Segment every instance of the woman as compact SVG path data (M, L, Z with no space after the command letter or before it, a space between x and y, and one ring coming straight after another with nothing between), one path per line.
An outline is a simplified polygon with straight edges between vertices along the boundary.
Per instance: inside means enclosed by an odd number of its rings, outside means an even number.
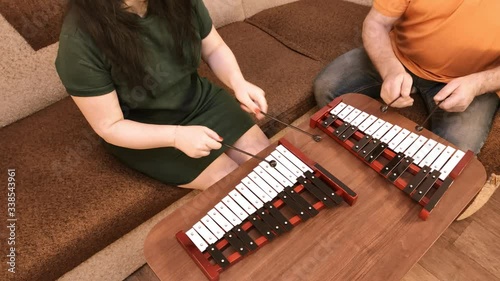
M96 133L104 140L107 149L128 166L163 182L187 188L205 189L226 175L249 158L244 154L221 147L221 141L253 153L257 153L269 145L268 139L242 108L262 119L260 111L267 112L267 103L262 90L244 79L233 54L216 31L206 8L201 0L72 0L61 31L56 67L64 86ZM201 58L209 65L219 79L234 91L238 101L223 90L198 75L197 70Z

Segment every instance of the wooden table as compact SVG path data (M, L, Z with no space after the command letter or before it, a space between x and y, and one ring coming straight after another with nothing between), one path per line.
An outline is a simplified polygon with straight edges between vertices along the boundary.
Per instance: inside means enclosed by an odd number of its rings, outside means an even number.
M353 206L345 204L335 208L322 210L317 216L297 226L290 232L278 238L228 269L221 274L221 280L400 280L432 245L480 190L486 180L486 174L483 166L477 159L473 159L447 192L427 221L422 221L418 216L421 206L334 141L318 130L309 128L306 122L299 127L323 136L321 143L316 143L306 136L294 131L284 137L359 194L358 202ZM145 256L149 265L161 280L207 280L177 241L174 235L180 230L186 231L224 197L243 178L257 165L258 161L251 160L168 216L153 228L145 242ZM361 95L351 94L344 96L344 102L412 131L416 124L390 110L382 117L378 109L381 103ZM444 144L450 144L425 129L422 134ZM260 154L267 155L274 149L273 145Z

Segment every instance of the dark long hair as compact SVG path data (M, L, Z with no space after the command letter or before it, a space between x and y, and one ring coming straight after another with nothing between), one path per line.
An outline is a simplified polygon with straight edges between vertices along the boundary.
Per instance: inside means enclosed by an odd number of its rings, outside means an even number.
M124 0L69 0L68 12L75 12L78 19L78 26L91 37L96 45L118 70L130 87L142 85L146 73L145 68L145 62L147 58L143 44L140 38L141 26L138 22L139 18L136 14L126 11ZM174 41L173 51L181 61L188 63L186 54L183 50L187 45L194 53L197 48L196 43L195 28L193 24L193 10L191 0L147 0L148 16L158 16L166 21L166 26Z

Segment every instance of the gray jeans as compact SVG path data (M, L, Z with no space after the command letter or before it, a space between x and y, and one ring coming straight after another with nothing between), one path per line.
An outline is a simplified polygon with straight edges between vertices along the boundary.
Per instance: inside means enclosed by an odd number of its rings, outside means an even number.
M318 76L314 84L314 91L316 100L319 106L323 107L333 99L346 93L355 92L367 95L373 98L379 98L382 83L382 79L363 48L359 48L350 51L337 58L324 69ZM486 139L490 130L493 118L498 108L499 99L496 93L486 93L475 98L464 112L449 112L439 109L431 116L431 131L454 144L464 151L470 150L478 154ZM428 111L436 106L433 98L446 84L423 79L409 72L413 79L413 87L417 89L423 99Z

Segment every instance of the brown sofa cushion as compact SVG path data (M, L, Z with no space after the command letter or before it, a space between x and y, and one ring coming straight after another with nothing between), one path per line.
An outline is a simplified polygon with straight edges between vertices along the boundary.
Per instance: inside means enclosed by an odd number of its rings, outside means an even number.
M288 47L304 54L322 61L323 67L340 55L352 49L362 45L361 34L363 20L370 8L365 6L338 0L303 0L266 10L246 20L247 22L260 28L276 38ZM499 155L500 139L500 115L497 113L489 136L478 158L484 165L488 173L500 174L500 159ZM398 110L402 115L418 123L422 122L425 118L427 113L422 100L416 94L414 107Z
M18 255L16 280L52 280L60 276L133 229L187 193L187 190L168 186L148 178L125 167L105 152L98 139L70 98L65 99L29 117L19 121L0 130L0 154L3 158L0 164L1 170L5 173L8 168L16 168L16 189L18 226L16 235ZM2 251L2 256L8 254Z
M57 42L61 27L66 1L42 0L38 1L22 0L15 1L5 0L0 0L0 13L19 33L31 46L35 51Z
M497 109L490 133L482 148L478 158L485 168L488 174L494 173L500 176L500 115Z
M370 8L365 6L339 0L303 0L263 11L248 19L246 21L266 31L291 48L297 51L325 61L330 61L349 50L362 45L361 34L363 20Z
M189 191L165 185L142 175L127 168L105 152L97 136L91 129L70 98L66 98L37 113L0 130L0 168L5 174L8 168L17 168L16 187L18 225L17 234L18 253L16 280L53 280L76 266L162 210ZM267 92L272 114L282 116L290 122L313 106L311 91L312 79L322 66L317 62L297 54L252 25L240 22L222 28L220 32L240 60L240 64L247 78L263 87ZM266 120L262 123L268 133L273 134L275 126ZM205 64L200 72L207 73L208 69ZM2 192L2 202L6 202L6 193ZM6 208L2 208L0 214L5 217ZM5 256L7 247L3 247L0 251ZM5 232L0 232L2 240L6 239Z

